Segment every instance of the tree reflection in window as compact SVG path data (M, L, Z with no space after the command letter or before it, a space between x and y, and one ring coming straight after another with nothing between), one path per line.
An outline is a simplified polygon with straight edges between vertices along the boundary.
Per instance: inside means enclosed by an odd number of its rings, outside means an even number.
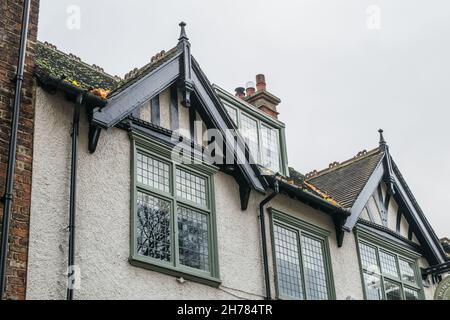
M137 194L137 250L138 254L167 262L171 261L170 220L170 202L139 192Z
M205 271L209 271L208 220L207 216L199 212L182 207L178 207L178 226L179 256L180 264Z

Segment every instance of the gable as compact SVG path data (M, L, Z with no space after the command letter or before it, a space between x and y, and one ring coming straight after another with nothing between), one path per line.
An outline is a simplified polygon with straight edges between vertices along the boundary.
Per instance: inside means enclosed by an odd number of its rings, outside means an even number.
M390 197L386 183L382 181L370 197L363 209L359 218L377 225L387 228L401 237L417 244L420 244L417 239L408 222L407 218L400 208L394 197Z
M205 129L218 129L224 137L228 129L233 127L232 121L229 117L211 85L199 65L190 54L190 45L184 31L184 26L182 26L182 33L177 46L166 54L161 56L159 60L145 67L141 70L133 71L133 75L112 92L108 99L105 107L94 111L91 120L91 125L96 127L105 129L118 125L125 125L121 122L132 117L132 121L141 120L167 130L167 134L189 124L190 140L202 144L202 134ZM264 192L267 184L256 164L251 161L240 161L231 165L237 167L237 173L232 173L241 187ZM238 134L237 141L237 151L234 147L235 141L224 140L225 145L235 151L235 160L242 159L249 154L248 147ZM170 120L172 104L177 110L177 121L178 128L174 128L172 118ZM167 103L168 90L177 92L176 103ZM157 108L157 117L153 114ZM194 120L201 120L195 125ZM247 208L244 202L242 207ZM158 108L153 107L158 104ZM246 195L246 190L242 190Z
M206 124L198 112L192 113L190 108L185 108L182 104L182 91L174 85L170 86L135 110L132 115L141 120L174 132L188 139L194 138L195 143L205 146L207 141L205 141Z
M431 263L443 263L445 255L438 239L390 154L381 130L380 131L380 147L368 152L363 151L353 158L342 163L332 163L328 169L319 172L315 171L306 175L306 181L335 199L344 207L350 211L350 215L342 227L342 231L351 232L359 221L365 222L381 230L409 242L413 242L421 245L424 254Z

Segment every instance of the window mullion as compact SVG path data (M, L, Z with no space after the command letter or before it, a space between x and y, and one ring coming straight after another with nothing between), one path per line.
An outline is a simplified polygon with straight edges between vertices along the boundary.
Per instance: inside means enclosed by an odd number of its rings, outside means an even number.
M400 287L401 293L400 291L401 297L401 299L404 300L406 299L404 291L404 287L403 283L402 272L400 268L399 262L399 258L398 254L394 254L396 261L397 271L398 269L398 275L397 275L400 281L399 280Z
M172 239L173 243L173 255L174 259L173 263L175 267L179 267L180 263L179 262L179 252L178 233L179 235L178 226L178 218L177 214L178 210L178 202L176 196L176 165L172 163L171 177L170 182L171 180L171 194L173 198L173 204L172 213L173 221L172 225L173 231L173 235Z
M303 300L308 300L308 296L307 292L305 276L304 261L302 246L301 239L302 235L301 231L297 229L298 241L299 254L301 279L302 283L303 291L303 296L304 294Z
M381 267L381 263L379 255L380 250L378 246L375 246L377 262L377 266L378 272L380 278L380 282L382 294L383 301L387 299L386 296L385 288L384 279L383 273Z
M262 164L263 158L263 153L262 149L263 149L262 141L261 126L261 122L259 121L257 121L257 128L258 146L258 156L257 163Z

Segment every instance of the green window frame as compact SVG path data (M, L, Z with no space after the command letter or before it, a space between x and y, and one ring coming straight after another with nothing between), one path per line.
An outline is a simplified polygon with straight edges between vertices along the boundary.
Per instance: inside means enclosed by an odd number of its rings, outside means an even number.
M420 255L407 249L402 248L386 239L372 235L359 229L357 232L357 247L360 266L361 279L364 293L364 299L369 300L420 300L424 299L424 295L423 286L418 265L418 261Z
M277 120L269 117L269 116L258 110L253 106L243 105L243 102L238 103L233 99L219 92L220 97L226 100L223 103L227 112L235 123L236 127L240 130L242 130L243 117L245 117L252 121L255 121L257 126L257 145L251 146L251 151L258 153L254 157L255 162L268 169L275 172L278 172L286 176L289 175L288 163L286 146L285 129L284 124ZM263 129L270 129L276 132L277 152L277 158L275 162L265 149L266 145L270 145L272 141L263 141ZM265 167L263 163L271 159L269 167Z
M335 300L335 292L331 260L329 245L329 240L330 232L275 209L270 207L271 218L272 252L277 298L284 300Z
M131 193L132 204L131 221L131 252L130 263L135 266L141 267L217 287L220 283L217 248L217 237L214 198L214 174L218 170L214 167L204 164L184 165L171 160L171 150L167 147L151 141L135 133L132 137L132 184Z

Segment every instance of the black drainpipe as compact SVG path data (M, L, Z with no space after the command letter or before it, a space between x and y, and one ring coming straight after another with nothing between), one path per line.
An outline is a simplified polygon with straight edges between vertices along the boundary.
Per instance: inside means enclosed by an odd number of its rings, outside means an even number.
M74 289L73 288L73 283L70 278L74 275L74 271L73 267L75 264L75 231L76 203L77 171L78 145L79 124L80 116L80 109L84 99L84 94L79 94L77 97L73 116L72 131L71 135L72 141L71 172L70 181L70 196L69 219L69 240L68 263L68 277L67 300L73 300Z
M7 264L10 216L12 204L14 181L14 173L16 158L17 136L21 102L21 95L24 73L26 50L28 32L30 5L30 0L25 0L23 6L22 22L18 64L17 67L17 75L15 79L15 92L11 128L9 153L7 169L5 193L3 198L4 204L2 231L0 254L0 300L3 300L6 288L6 270Z
M275 181L274 186L274 192L267 197L260 203L259 208L259 213L261 232L262 249L263 259L264 273L266 293L266 300L271 300L271 294L270 281L269 268L267 250L267 239L266 234L265 217L265 213L264 206L274 198L279 192L279 186L278 181Z

